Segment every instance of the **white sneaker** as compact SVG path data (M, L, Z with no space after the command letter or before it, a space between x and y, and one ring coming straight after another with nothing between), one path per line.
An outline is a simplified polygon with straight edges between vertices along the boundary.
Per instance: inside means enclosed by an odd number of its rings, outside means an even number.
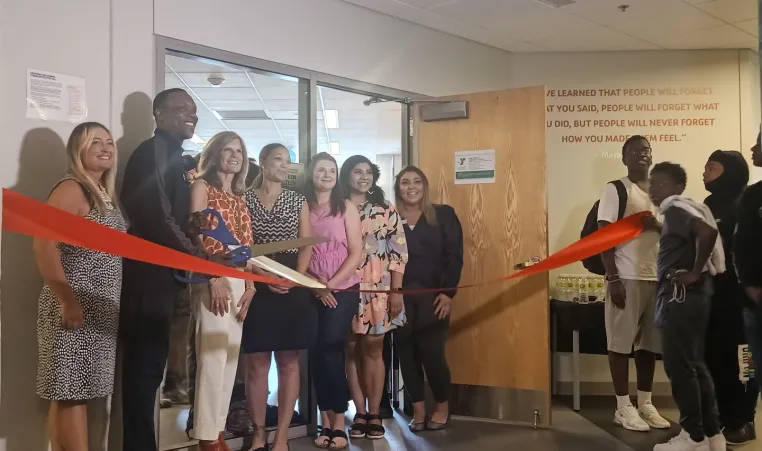
M669 442L662 444L658 444L654 447L654 451L711 451L708 440L706 438L701 442L697 442L693 441L688 433L683 430L677 436L672 438Z
M639 415L651 428L660 429L667 429L671 428L670 422L662 417L654 406L651 402L647 402L640 406L639 405L638 411Z
M711 451L727 451L727 444L726 439L722 433L721 433L709 438L708 439L709 446Z
M621 426L627 430L643 432L648 432L650 429L649 425L640 417L637 410L634 406L630 405L616 410L614 420L614 424Z

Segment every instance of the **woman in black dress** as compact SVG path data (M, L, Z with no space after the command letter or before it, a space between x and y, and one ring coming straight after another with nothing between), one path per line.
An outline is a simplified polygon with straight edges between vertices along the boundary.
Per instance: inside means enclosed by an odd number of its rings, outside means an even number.
M279 375L278 427L271 450L276 451L287 451L288 431L300 389L299 350L310 348L315 339L317 328L317 305L305 288L257 284L257 294L252 301L244 324L243 337L243 350L246 355L246 391L255 431L253 450L267 450L264 428L269 390L268 377L272 356L274 351ZM290 159L288 150L282 144L269 144L263 148L260 154L261 173L255 179L252 189L244 193L251 217L255 245L307 237L311 235L309 210L304 196L282 186L288 175ZM267 256L301 273L307 273L313 248L309 247L284 251ZM255 272L272 277L277 277L256 268Z
M441 292L404 295L404 300L408 323L395 331L395 344L398 352L403 379L414 409L414 417L408 426L412 432L443 429L449 421L449 406L450 372L445 353L445 343L448 331L451 306L457 290L449 289ZM400 172L395 181L395 192L399 211L403 218L408 247L409 258L403 281L404 290L450 288L459 285L463 263L463 236L461 224L453 208L447 205L432 205L429 195L429 185L425 174L415 166L408 166ZM424 399L424 371L437 404L431 418L426 413Z

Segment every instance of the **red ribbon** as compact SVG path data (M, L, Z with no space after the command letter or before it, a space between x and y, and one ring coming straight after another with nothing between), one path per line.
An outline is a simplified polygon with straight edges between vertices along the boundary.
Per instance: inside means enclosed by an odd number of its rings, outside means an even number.
M3 230L11 232L85 248L139 261L172 268L220 277L229 277L279 285L290 285L294 284L233 269L123 233L3 188ZM457 288L467 288L522 278L560 268L598 254L631 240L644 232L640 219L651 212L643 212L626 218L596 232L520 272L492 281L462 285ZM405 290L405 294L448 291L456 288L436 288L438 289ZM389 292L382 290L350 290L364 292Z

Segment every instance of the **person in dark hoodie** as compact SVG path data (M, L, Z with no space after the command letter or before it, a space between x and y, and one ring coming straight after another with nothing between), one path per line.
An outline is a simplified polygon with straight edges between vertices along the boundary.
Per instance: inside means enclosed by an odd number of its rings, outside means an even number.
M751 305L733 270L729 270L713 277L714 293L712 297L711 314L707 330L705 359L714 382L723 434L730 445L741 445L756 439L754 421L758 390L755 381L742 382L740 377L739 347L748 343L744 327L743 309ZM717 150L711 154L706 164L703 176L705 187L712 194L704 200L716 219L725 251L726 267L732 269L733 236L737 221L741 199L749 180L749 166L740 152Z
M762 362L762 180L748 187L741 200L738 215L738 221L733 243L733 248L735 268L740 282L746 294L753 304L748 308L744 309L744 320L749 341L752 357L757 362ZM756 143L752 148L752 162L755 167L762 167L762 148L760 144L760 135L758 135Z

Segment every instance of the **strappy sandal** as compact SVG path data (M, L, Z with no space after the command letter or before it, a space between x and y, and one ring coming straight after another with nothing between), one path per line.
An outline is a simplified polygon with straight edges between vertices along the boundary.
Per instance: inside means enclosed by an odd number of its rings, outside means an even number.
M366 418L368 422L367 429L366 438L373 440L384 439L386 430L382 424L373 424L369 421L382 421L381 415L367 415Z
M368 415L360 414L359 413L354 416L353 423L350 427L349 432L349 436L354 439L359 439L367 437L368 427ZM365 423L360 423L356 421L361 420L365 421Z
M333 450L341 450L346 449L349 445L349 438L346 433L342 430L333 430L331 438L328 443L328 449ZM337 439L341 439L345 440L345 444L338 444L334 441Z
M330 429L323 427L320 433L313 443L318 448L325 449L329 448L331 443L334 431Z

